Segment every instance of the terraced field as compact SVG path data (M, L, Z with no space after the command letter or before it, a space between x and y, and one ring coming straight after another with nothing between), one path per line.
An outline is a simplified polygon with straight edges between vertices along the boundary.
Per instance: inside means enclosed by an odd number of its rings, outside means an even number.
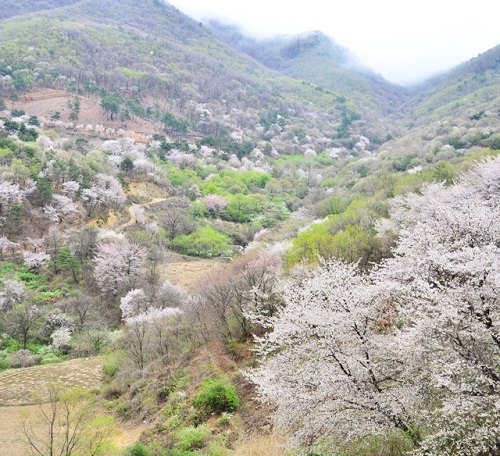
M32 404L35 402L33 394L35 392L43 397L43 392L46 391L49 385L55 382L67 387L78 386L86 388L97 386L101 383L102 377L102 358L90 358L88 359L76 359L56 364L20 369L13 369L0 373L0 406L19 406ZM0 409L0 421L1 419L1 413L2 409Z

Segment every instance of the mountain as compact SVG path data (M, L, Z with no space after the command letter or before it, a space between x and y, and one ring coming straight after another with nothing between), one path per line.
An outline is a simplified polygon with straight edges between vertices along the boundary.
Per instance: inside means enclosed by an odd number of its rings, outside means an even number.
M24 92L46 87L79 91L82 95L102 98L113 93L135 102L128 103L127 115L138 116L154 124L161 112L168 111L188 124L190 133L198 136L217 135L222 131L235 131L246 140L274 139L277 148L299 153L308 149L320 149L327 139L350 140L348 130L375 140L386 135L385 127L378 119L389 103L378 101L366 79L356 74L349 79L349 70L340 66L335 68L339 84L333 84L331 90L318 84L312 77L306 80L295 77L308 53L330 46L323 38L312 46L289 44L282 71L270 68L225 42L205 27L186 16L170 5L156 0L133 1L99 0L82 0L56 8L57 3L48 3L42 10L3 19L0 25L0 73L13 79L16 91ZM302 145L288 144L295 130L305 139ZM277 115L288 124L287 133L277 122ZM2 95L8 96L10 88L5 86ZM337 65L328 53L320 59L327 58Z
M419 88L415 95L412 107L415 115L423 117L425 115L428 121L440 117L458 116L462 113L471 116L477 111L485 110L494 110L497 105L496 100L500 91L500 45L458 66L445 74L431 80Z
M167 3L157 0L100 0L48 0L41 2L16 1L16 8L2 8L3 18L0 23L0 74L4 77L0 94L8 98L12 92L25 93L44 88L62 89L103 102L117 112L106 112L106 120L129 119L139 129L149 132L165 127L164 116L169 118L174 130L198 137L234 134L262 148L274 148L281 153L301 154L308 150L319 152L327 146L351 148L362 136L369 139L369 150L375 151L389 140L389 149L396 154L423 147L422 137L438 138L430 148L445 144L454 133L440 126L445 119L461 119L462 124L481 116L479 124L493 128L496 120L493 108L498 97L498 47L446 74L411 91L385 81L382 77L358 64L351 52L320 32L262 40L245 37L236 28L211 21L207 26L191 19ZM465 145L478 144L488 138L482 133Z
M312 433L303 434L305 415L283 428L283 439L253 443L240 437L268 433L275 404L256 402L254 387L241 372L257 364L254 341L281 320L288 306L300 312L285 323L292 338L273 344L280 356L302 338L308 345L312 339L295 331L304 322L304 303L311 317L305 331L319 329L323 338L333 326L342 358L350 350L361 380L341 419L345 426L332 446L313 448L323 454L393 454L427 448L421 439L437 439L435 454L445 454L451 441L490 451L483 441L498 447L497 433L482 433L496 418L497 392L481 405L477 401L492 383L475 378L484 359L468 359L477 342L470 331L458 349L467 355L466 384L426 385L417 374L416 390L435 395L401 408L386 389L414 382L413 370L388 382L384 365L378 382L354 359L369 346L390 348L375 352L375 360L391 358L393 344L409 333L437 341L438 354L451 345L441 328L456 297L464 319L452 322L455 327L489 330L489 314L472 313L460 289L479 311L484 308L484 285L495 262L494 194L500 148L498 47L413 90L404 90L359 65L353 54L320 32L263 40L248 38L232 27L200 24L161 0L4 0L0 22L0 370L103 354L104 384L82 400L128 421L126 439L100 425L105 423L90 413L82 426L99 432L80 441L101 443L99 435L110 435L112 441L141 439L123 454L263 454L284 455L284 442L297 428L308 444L328 430L320 420ZM328 348L325 360L318 360L315 348L289 370L290 406L307 411L331 398L330 391L309 403L318 384L358 382L350 373L341 380L336 355ZM410 360L431 361L426 377L446 380L453 368L433 374L434 361L397 351L396 375ZM454 414L443 399L459 404L467 416L458 416L443 435L440 412ZM478 441L469 439L471 409L479 417ZM480 159L490 161L453 188L459 177ZM492 231L483 250L464 241ZM10 426L24 429L30 444L45 441L29 437L35 430L27 421ZM420 325L405 331L406 320L399 318L399 305ZM316 377L333 355L336 374ZM302 391L295 387L306 364L312 368ZM425 329L442 304L445 311L430 332ZM318 309L335 318L318 329ZM444 358L458 366L466 365L447 350ZM436 421L418 429L422 416L436 417ZM348 448L335 447L349 436L357 438ZM473 402L456 401L459 389ZM263 382L283 377L280 368ZM335 404L325 415L330 426ZM312 268L321 261L326 273ZM405 346L432 347L407 341ZM462 256L473 263L463 269ZM361 422L360 435L350 431ZM356 312L361 326L352 325ZM383 395L373 403L374 391ZM365 287L377 287L377 296Z
M478 147L489 147L497 150L500 146L499 124L500 88L500 46L495 47L412 90L412 96L402 108L404 128L399 131L396 139L383 146L382 151L394 156L419 157L424 160L433 162L439 160L453 160L458 155Z
M408 91L401 87L391 83L359 63L357 57L346 48L338 44L331 38L318 31L303 34L296 36L284 36L260 40L242 35L237 27L223 24L214 20L208 23L209 28L231 45L254 58L265 66L276 70L285 75L313 83L324 88L341 94L358 102L365 108L374 108L379 109L386 113L391 112L407 99Z
M61 7L73 4L80 0L3 0L0 6L0 19L11 17L24 14L31 12L37 12Z

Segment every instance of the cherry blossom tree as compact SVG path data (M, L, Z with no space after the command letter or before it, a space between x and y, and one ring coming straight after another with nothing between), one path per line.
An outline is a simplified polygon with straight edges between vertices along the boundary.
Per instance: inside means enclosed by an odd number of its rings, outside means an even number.
M180 307L187 296L186 292L179 285L175 285L168 281L164 281L157 291L155 297L157 303L160 308L173 307L171 308Z
M71 329L67 327L60 327L53 332L50 336L52 340L52 346L57 350L65 350L68 345L71 338Z
M28 291L23 283L16 280L7 279L3 281L3 286L0 292L0 309L2 312L6 312L12 309L15 305L23 303L24 301L28 299Z
M20 203L24 200L25 196L25 191L17 184L6 181L0 179L0 216L4 212L6 208L12 204Z
M3 259L4 250L9 250L14 251L19 245L18 243L11 241L7 238L7 237L4 236L0 237L0 260L4 260Z
M392 213L392 224L400 235L393 257L385 262L376 277L390 293L392 302L398 303L399 315L413 331L414 343L424 350L431 376L430 387L439 392L440 407L422 413L422 420L432 425L432 432L423 442L419 454L455 454L472 455L489 453L499 446L500 418L500 309L498 296L500 291L500 158L482 162L472 171L463 176L457 185L446 189L441 185L431 185L424 189L421 195L411 194L396 200ZM383 228L391 227L386 223Z
M62 184L63 189L63 193L65 193L68 197L73 198L74 198L80 189L80 183L79 183L75 181L68 181Z
M181 315L181 311L177 308L151 308L146 311L127 318L125 327L126 335L123 343L128 354L136 366L142 370L149 362L158 362L158 355L165 353L165 325L173 324L171 322Z
M178 307L164 307L162 302L156 301L153 296L147 296L143 289L132 289L121 300L122 317L125 322L126 337L123 341L128 354L136 366L142 370L149 362L158 361L158 357L170 357L172 341L169 335L172 321L182 313Z
M145 293L143 289L131 289L125 296L121 298L120 308L122 312L122 318L125 319L132 317L147 310L149 306L149 300Z
M118 242L102 243L98 245L97 251L94 260L95 265L94 274L95 279L102 292L106 295L116 297L123 290L129 289L132 285L135 278L140 274L141 268L146 258L147 252L145 248L128 242L129 241Z
M77 214L77 207L73 201L67 196L58 194L54 194L51 201L51 204L44 207L44 212L52 222L58 223L65 219L73 217Z
M384 309L378 305L376 288L372 287L368 278L358 273L356 265L334 262L323 264L319 269L308 272L304 276L282 282L280 289L286 305L276 316L268 317L268 324L275 329L259 341L258 352L267 358L263 366L251 374L251 378L259 387L261 392L277 404L275 423L289 434L294 445L311 445L327 438L332 444L353 441L367 434L376 433L385 428L393 428L411 434L412 418L409 411L419 397L418 390L410 379L418 375L419 362L413 359L409 360L404 357L404 341L399 336L399 331L383 331L378 323L384 318Z
M104 208L115 205L119 206L123 205L126 200L126 196L119 181L113 176L102 174L98 174L90 189L84 189L81 193L81 197L88 216L91 217L94 212L97 208Z
M225 208L228 204L228 200L224 196L211 194L200 199L200 202L202 202L209 213L213 216L218 216Z
M401 430L414 442L414 455L465 455L492 454L498 451L500 430L500 310L498 297L500 289L500 157L480 163L453 186L429 185L418 194L410 194L394 199L390 220L379 223L379 233L392 233L398 237L392 258L386 260L368 276L361 276L354 266L340 263L325 264L319 270L289 279L280 286L286 306L266 323L274 330L259 341L259 350L266 358L262 366L250 375L265 396L270 398L277 404L276 423L292 435L292 443L310 445L321 439L345 443L392 428Z
M51 256L44 252L37 252L23 251L23 263L31 270L38 270L42 266L46 264L51 260Z
M129 211L132 217L135 221L135 223L139 223L144 224L146 220L145 211L144 207L141 206L136 204L132 204Z

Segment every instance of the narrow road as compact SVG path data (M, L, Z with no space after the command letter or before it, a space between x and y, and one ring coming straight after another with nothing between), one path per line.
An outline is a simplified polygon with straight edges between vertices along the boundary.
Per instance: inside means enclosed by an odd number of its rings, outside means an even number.
M124 230L124 229L137 223L136 217L135 216L133 212L135 206L136 207L142 207L147 208L153 205L164 201L168 199L166 198L153 198L152 200L146 203L139 204L135 205L131 205L128 209L129 214L131 219L114 230L118 232Z

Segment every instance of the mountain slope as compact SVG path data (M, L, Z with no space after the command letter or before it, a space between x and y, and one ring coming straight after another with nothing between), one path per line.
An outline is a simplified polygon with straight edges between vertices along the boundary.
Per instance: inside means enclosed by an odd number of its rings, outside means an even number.
M422 117L426 116L429 120L445 116L456 115L462 112L472 116L475 110L494 110L498 105L497 101L500 93L500 45L476 57L467 62L460 65L449 72L430 81L417 91L413 104L414 115Z
M85 95L104 98L107 94L117 94L128 99L135 99L143 108L131 109L134 115L148 116L153 121L159 122L163 112L169 111L189 124L189 132L198 135L218 135L223 131L236 131L245 140L275 140L275 147L295 153L309 149L320 149L320 143L337 138L339 125L354 112L379 112L375 104L362 102L366 95L350 97L276 72L230 46L205 28L169 5L155 0L132 1L100 0L81 0L73 4L5 19L0 22L0 74L13 79L4 83L2 94L7 97L13 88L20 93L40 87L65 88ZM374 120L367 123L352 121L344 128L341 139L348 139L353 133L372 137L385 135L383 128L377 121L377 116L372 116ZM306 139L298 146L285 144L296 135L295 129ZM278 123L276 115L284 119ZM284 123L289 132L285 133Z
M356 65L355 58L346 50L318 31L300 36L260 41L245 37L236 29L212 23L208 29L160 0L78 0L48 0L44 2L18 2L18 9L9 12L18 16L0 19L0 97L46 88L64 89L91 98L98 104L111 95L121 102L115 118L139 117L150 123L151 129L171 131L165 125L164 116L183 127L183 133L199 137L236 135L241 141L266 150L277 149L280 153L301 154L308 150L318 153L328 147L353 148L362 135L370 140L369 149L374 151L392 137L405 138L404 147L390 142L392 150L427 148L429 144L422 144L422 137L438 138L444 143L454 132L439 133L442 120L460 119L462 124L476 115L482 118L472 126L485 126L493 130L496 119L492 114L498 95L498 48L415 91L410 99L407 91ZM468 145L477 143L480 134Z
M37 12L57 8L75 3L80 0L3 0L0 6L0 19L16 16L31 12Z
M415 89L412 98L404 109L406 130L401 132L400 138L387 144L387 149L392 154L423 156L427 154L427 160L436 159L452 160L456 155L474 147L489 147L497 150L500 146L500 113L498 109L500 105L500 45L492 49Z
M341 46L319 31L311 32L296 36L285 36L269 39L259 40L243 36L237 27L224 25L216 21L210 21L209 26L216 34L241 51L251 56L263 64L286 75L317 84L325 89L332 90L357 102L365 108L377 109L387 112L392 111L407 98L407 90L399 86L390 83L372 71L362 66L348 49Z

